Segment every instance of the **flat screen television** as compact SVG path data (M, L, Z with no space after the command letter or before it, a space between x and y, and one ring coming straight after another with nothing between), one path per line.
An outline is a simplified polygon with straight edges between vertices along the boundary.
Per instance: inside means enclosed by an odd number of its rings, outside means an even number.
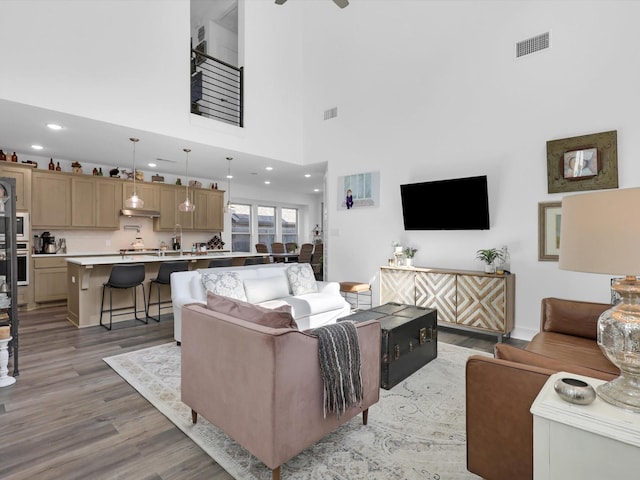
M487 175L408 184L401 185L401 195L404 226L405 230L488 230L490 226L487 181Z

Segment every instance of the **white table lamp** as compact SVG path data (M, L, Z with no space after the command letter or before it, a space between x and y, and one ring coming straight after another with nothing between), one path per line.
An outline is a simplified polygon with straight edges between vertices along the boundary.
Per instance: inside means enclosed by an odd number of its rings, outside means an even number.
M613 275L621 275L625 278L615 281L612 287L621 297L621 302L601 315L598 322L598 344L608 359L621 370L620 377L599 386L596 390L600 398L619 407L640 413L640 283L636 276L640 274L640 188L628 188L593 192L568 196L562 199L560 238L559 268L566 270Z

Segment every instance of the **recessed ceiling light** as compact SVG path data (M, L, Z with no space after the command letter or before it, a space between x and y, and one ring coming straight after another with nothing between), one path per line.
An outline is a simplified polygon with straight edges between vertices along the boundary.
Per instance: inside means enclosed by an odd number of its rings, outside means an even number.
M52 123L48 123L50 124L47 124L47 127L53 130L61 130L63 127L60 125Z
M233 175L229 174L227 175L226 176L227 179L232 179L233 177Z
M44 148L40 145L33 144L35 145L31 145L31 149L32 148L36 150L41 150Z
M155 163L151 163L153 162L149 163L148 162L148 166L154 168L158 165Z
M272 171L273 169L274 168L269 166L264 168L268 171Z
M271 182L269 180L265 180L264 183L264 184L269 185Z
M312 191L316 192L319 192L320 190L317 188Z
M308 174L304 174L305 179L306 178L310 178L311 176L311 174L310 174L306 173Z

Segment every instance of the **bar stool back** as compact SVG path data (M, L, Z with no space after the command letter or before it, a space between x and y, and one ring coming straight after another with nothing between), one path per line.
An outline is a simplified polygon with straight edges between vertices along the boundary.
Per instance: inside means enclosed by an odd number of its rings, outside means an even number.
M155 279L151 279L146 310L146 316L158 322L160 322L161 309L171 307L167 305L171 300L161 301L160 290L161 285L170 285L170 275L175 272L188 270L188 262L185 260L178 260L176 261L171 261L162 263ZM157 286L157 296L158 316L154 317L149 314L151 307L151 294L154 284Z
M220 267L232 266L232 263L233 259L231 258L213 258L215 259L211 259L208 265L209 268Z
M265 257L246 257L244 261L244 265L257 265L265 263L269 263L265 261Z
M146 313L146 304L144 284L145 276L145 266L140 262L135 264L117 264L112 267L109 279L103 285L100 318L100 325L111 331L112 325L112 320L113 316L124 315L132 312L126 312L114 314L114 311L133 309L135 319L144 323L149 323L146 318L142 319L137 316L137 287L142 285L143 295L144 309ZM128 289L133 288L133 303L132 307L123 307L113 308L112 295L113 289ZM104 304L105 289L109 288L109 308L105 311ZM109 322L108 326L102 323L103 313L109 311Z

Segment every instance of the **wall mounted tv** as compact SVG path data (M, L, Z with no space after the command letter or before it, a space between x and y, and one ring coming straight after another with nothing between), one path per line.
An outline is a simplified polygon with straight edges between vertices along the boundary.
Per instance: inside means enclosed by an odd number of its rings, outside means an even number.
M484 230L490 228L487 182L487 176L478 176L400 185L404 225L405 230Z

